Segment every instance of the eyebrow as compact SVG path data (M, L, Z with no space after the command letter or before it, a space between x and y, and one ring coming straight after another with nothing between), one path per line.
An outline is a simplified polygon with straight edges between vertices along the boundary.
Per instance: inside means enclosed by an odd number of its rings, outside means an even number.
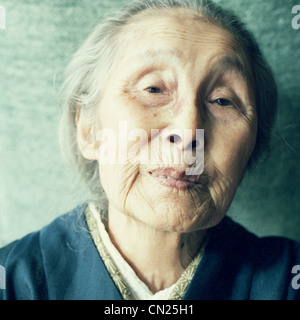
M251 76L251 72L249 67L250 66L243 62L243 60L237 56L233 55L231 56L224 56L213 60L208 72L205 76L202 85L202 89L198 96L208 93L206 92L211 92L211 90L217 86L224 87L222 86L227 86L227 81L223 76L231 72L235 73L242 78L247 88L249 95L251 96L253 92L253 85Z
M224 56L216 61L213 65L211 69L212 72L216 73L229 72L231 71L239 73L242 76L247 80L248 76L248 72L247 72L245 64L243 64L239 58L235 56Z
M241 77L241 78L245 83L249 90L251 91L253 90L253 86L251 72L248 65L241 59L237 56L233 55L231 56L224 56L220 58L217 58L212 61L211 66L208 71L204 78L204 85L207 89L208 87L215 86L218 82L221 87L224 83L223 81L225 75L232 72L236 74Z
M141 78L150 71L157 70L157 66L151 66L151 64L149 64L149 61L145 61L145 58L149 58L155 60L159 62L160 60L163 61L166 59L170 60L170 55L174 57L179 61L183 61L183 52L175 50L163 49L158 50L152 49L148 49L147 51L134 56L134 59L143 61L144 62L135 69L131 69L130 73L138 74L136 81ZM129 63L132 58L132 56L125 62Z

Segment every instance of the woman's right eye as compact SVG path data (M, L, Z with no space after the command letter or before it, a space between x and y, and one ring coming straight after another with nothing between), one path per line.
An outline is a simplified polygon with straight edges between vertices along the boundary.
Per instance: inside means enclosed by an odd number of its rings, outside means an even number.
M149 86L151 87L148 87L144 90L152 94L157 94L164 93L164 92L161 88L153 86Z
M209 101L209 102L217 105L223 107L228 107L233 105L233 104L230 100L223 98L218 98L218 99L211 101Z

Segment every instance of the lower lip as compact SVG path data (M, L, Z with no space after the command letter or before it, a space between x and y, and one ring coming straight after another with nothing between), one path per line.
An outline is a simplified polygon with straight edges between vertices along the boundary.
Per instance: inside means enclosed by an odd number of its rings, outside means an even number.
M168 177L155 176L151 173L149 173L152 177L162 185L172 188L183 190L189 189L193 187L196 187L194 186L198 184L196 183L195 183L187 181L171 179L167 178Z

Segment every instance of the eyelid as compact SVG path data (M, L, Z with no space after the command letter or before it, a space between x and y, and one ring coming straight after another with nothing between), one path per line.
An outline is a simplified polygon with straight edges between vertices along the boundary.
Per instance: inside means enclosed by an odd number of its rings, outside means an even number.
M151 81L145 81L144 85L142 82L141 87L141 89L144 91L146 91L146 89L153 88L159 88L162 92L156 94L165 94L169 91L168 88L168 87L165 81L161 79L157 80Z
M221 99L228 100L231 104L232 107L236 108L240 108L241 106L241 101L240 99L235 92L231 88L225 87L218 87L220 88L215 88L209 93L207 101L211 103L219 99Z
M142 105L146 107L152 108L157 107L161 107L169 104L172 98L172 94L171 89L168 88L165 82L161 79L151 79L143 80L139 83L134 84L124 90L137 102ZM151 93L146 90L152 87L158 88L163 92Z
M223 100L227 102L229 103L226 105L217 104L221 107L227 108L230 107L235 107L235 104L230 100L226 98L220 97L216 99L209 100L209 103L215 104L217 101L218 100Z

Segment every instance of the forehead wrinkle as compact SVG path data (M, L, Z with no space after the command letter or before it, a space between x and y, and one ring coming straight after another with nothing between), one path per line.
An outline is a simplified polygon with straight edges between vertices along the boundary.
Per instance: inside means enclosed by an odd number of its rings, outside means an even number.
M156 9L146 10L133 17L131 21L123 28L122 35L125 37L131 34L133 40L138 41L146 37L152 36L154 38L168 39L190 40L191 42L205 44L214 46L217 44L226 48L232 48L235 52L240 46L240 45L235 37L232 33L222 26L209 20L205 15L187 8L173 8L173 10L164 10L160 8ZM173 24L171 29L169 23Z
M242 62L243 58L243 51L241 48L238 51L232 50L234 48L227 42L231 42L229 41L218 42L218 45L227 44L231 50L228 50L227 55L221 54L222 51L218 47L216 53L217 57L213 58L214 62L217 59L216 63L212 63L221 68L234 70L243 75L245 75L246 71L245 62ZM156 49L151 48L144 51L143 50L137 54L130 55L126 61L132 61L132 58L136 59L141 60L148 58L152 60L159 60L170 59L170 57L175 58L180 61L184 62L189 57L185 56L191 51L186 51L179 48L162 48L167 46L166 43L161 45ZM211 44L215 49L216 45L216 41L220 37L212 38L206 38L205 44ZM195 48L198 52L199 56L200 54L205 52L205 47L203 51L201 47ZM126 49L120 57L121 58L126 53ZM202 38L197 40L203 44ZM222 55L221 59L218 57ZM196 36L199 38L199 35ZM171 33L170 31L167 33Z
M183 52L179 50L163 49L156 50L152 49L148 49L145 53L140 54L139 57L146 57L144 56L154 59L161 58L161 56L164 56L164 58L169 58L167 57L172 56L179 60L182 60L184 55L183 56Z
M136 57L137 60L142 60L146 64L158 64L161 62L165 62L165 61L169 62L172 60L176 60L174 61L184 63L184 54L181 50L177 49L165 49L162 48L158 49L149 49L146 51L138 54Z
M194 49L199 50L212 49L225 50L231 53L242 51L240 43L234 34L219 24L209 20L206 16L193 10L186 8L175 8L172 10L159 9L146 10L133 17L131 21L122 28L119 39L124 46L125 51L128 50L128 43L135 43L138 45L147 39L155 45L156 40L169 40L172 47L172 40L188 41L197 45ZM186 54L185 50L180 53L172 52L172 50L156 50L159 52L148 52L148 57L157 59L158 53L162 55L170 54L181 60ZM184 44L181 46L185 49Z
M236 42L234 38L222 36L219 32L213 29L207 30L199 30L199 32L188 30L183 30L180 26L176 26L173 30L169 30L163 29L156 25L157 30L151 29L152 30L147 29L147 33L146 36L153 39L162 40L172 41L174 40L187 41L194 44L199 45L208 49L210 48L221 47L226 50L232 51L236 51L239 47L239 43ZM135 36L136 41L142 40L145 35L144 34Z

